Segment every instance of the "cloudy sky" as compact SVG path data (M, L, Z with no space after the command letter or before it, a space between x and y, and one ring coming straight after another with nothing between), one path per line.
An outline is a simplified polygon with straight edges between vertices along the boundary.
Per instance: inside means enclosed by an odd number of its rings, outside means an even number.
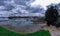
M8 16L13 15L29 15L33 16L31 15L35 16L33 15L37 16L35 15L40 16L38 15L44 16L44 14L45 12L43 11L47 9L46 5L47 6L53 3L54 4L59 4L60 2L60 0L0 0L0 9L1 13L0 11L0 16L7 16L8 13Z
M47 8L45 7L53 3L53 4L57 4L60 3L60 0L36 0L30 4L32 5L30 6L35 6L40 5L45 9Z

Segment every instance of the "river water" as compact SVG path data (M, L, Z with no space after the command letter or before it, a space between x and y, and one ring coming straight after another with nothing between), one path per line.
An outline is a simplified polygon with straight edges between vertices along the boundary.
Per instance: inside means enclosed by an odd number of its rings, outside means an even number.
M5 26L8 25L15 28L15 29L19 29L22 28L20 29L27 28L35 28L45 26L47 24L42 23L44 24L38 24L40 23L34 24L33 24L32 20L31 22L32 18L22 18L10 19L6 18L8 19L2 21L1 19L0 21L0 25L4 26L3 25Z

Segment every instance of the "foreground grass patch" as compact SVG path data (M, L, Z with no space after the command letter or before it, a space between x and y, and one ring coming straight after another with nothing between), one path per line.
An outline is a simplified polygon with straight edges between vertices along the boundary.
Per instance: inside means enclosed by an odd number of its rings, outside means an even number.
M24 34L22 34L10 31L0 26L0 36L51 36L49 32L50 31L42 30L32 33Z

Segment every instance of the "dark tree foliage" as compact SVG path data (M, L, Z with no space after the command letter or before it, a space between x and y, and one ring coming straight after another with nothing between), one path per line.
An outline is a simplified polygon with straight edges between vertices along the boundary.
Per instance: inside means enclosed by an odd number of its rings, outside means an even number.
M45 17L46 17L45 19L47 22L48 27L49 26L52 25L54 26L58 19L58 13L57 9L53 6L52 6L46 10Z

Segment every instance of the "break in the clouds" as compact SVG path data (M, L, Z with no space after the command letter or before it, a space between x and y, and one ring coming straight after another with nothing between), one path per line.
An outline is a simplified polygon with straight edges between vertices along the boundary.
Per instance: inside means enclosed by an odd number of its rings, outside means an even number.
M39 6L40 5L46 9L46 6L51 4L54 3L52 4L56 4L60 3L60 0L35 0L32 4L31 2L31 6L37 6L38 5Z

